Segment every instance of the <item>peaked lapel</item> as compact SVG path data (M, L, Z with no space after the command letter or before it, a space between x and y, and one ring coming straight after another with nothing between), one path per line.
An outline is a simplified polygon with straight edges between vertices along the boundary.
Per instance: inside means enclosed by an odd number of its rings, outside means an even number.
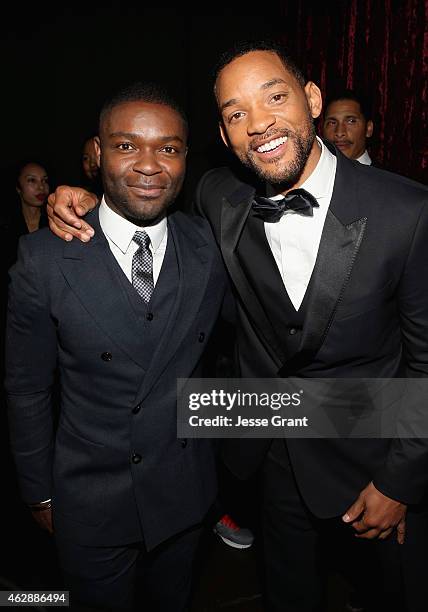
M240 297L243 306L248 313L252 324L265 348L279 368L284 363L284 354L274 329L266 316L263 308L256 294L251 286L239 261L236 251L244 227L250 212L255 190L252 186L242 183L239 187L231 194L227 198L223 198L221 218L221 249L226 266Z
M177 351L193 323L205 294L213 263L214 247L208 243L191 219L182 213L178 212L168 216L168 240L173 239L175 247L179 270L179 286L176 300L160 342L154 354L138 394L140 401L144 399Z
M324 342L350 276L362 242L367 222L367 217L361 217L358 202L358 181L354 163L341 154L337 152L337 167L334 187L330 206L325 221L316 262L309 291L308 302L299 350L284 366L280 373L284 375L305 365L314 357Z
M143 368L140 357L143 353L143 346L141 334L135 333L141 325L117 275L123 274L112 253L99 224L98 208L85 217L95 230L95 235L89 243L82 243L76 239L64 245L63 256L58 262L64 276L83 306L114 343L120 347L136 364Z

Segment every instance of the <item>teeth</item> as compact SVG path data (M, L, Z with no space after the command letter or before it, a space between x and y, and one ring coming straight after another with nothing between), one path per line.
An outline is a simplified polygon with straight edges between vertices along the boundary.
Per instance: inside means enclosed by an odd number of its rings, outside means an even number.
M257 151L261 153L267 152L272 150L278 147L287 141L288 137L282 137L275 139L257 148Z

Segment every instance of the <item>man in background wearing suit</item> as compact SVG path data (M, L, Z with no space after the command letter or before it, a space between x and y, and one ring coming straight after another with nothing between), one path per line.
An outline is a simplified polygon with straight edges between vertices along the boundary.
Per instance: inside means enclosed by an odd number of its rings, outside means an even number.
M201 375L202 356L222 303L227 281L223 265L207 222L181 213L167 214L183 183L187 145L187 122L177 103L153 84L137 84L120 92L105 103L100 116L100 135L96 145L105 193L100 207L87 217L97 234L89 246L77 241L65 243L45 229L21 239L18 263L12 268L7 334L7 390L12 447L23 497L40 524L55 534L59 557L72 601L107 609L132 609L133 592L138 577L144 582L146 609L173 612L186 609L190 590L191 569L202 520L216 496L215 464L210 441L176 439L176 378ZM57 366L60 372L61 402L57 431L53 429L51 391Z
M359 96L351 90L345 90L342 92L338 93L327 100L324 116L323 129L323 137L334 145L348 158L357 160L361 163L368 165L372 164L371 158L367 150L367 139L372 136L374 127L373 121L370 117L367 103Z
M215 75L215 94L219 108L221 137L243 164L239 169L222 168L209 171L199 183L196 200L200 212L209 220L237 295L239 364L242 377L365 378L423 377L428 376L428 193L425 187L407 179L354 162L316 138L313 120L321 114L322 100L317 85L305 81L300 71L278 45L263 42L239 46L222 56ZM376 555L380 563L364 578L374 586L373 610L423 611L428 599L425 561L428 542L427 510L424 501L428 479L428 441L420 439L327 439L251 440L228 440L224 452L225 462L236 475L245 478L261 467L264 475L264 528L268 610L278 612L324 612L319 536L331 530L366 546L366 565L359 570L363 575ZM70 212L69 205L80 215L93 205L88 196L77 191L53 203L52 227L60 236L91 239L87 224Z

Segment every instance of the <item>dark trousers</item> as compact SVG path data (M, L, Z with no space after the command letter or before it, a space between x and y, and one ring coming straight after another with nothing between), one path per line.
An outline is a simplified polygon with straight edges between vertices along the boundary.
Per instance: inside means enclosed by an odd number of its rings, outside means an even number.
M312 515L301 497L286 453L279 457L277 443L274 451L269 453L264 466L264 497L263 520L267 608L271 612L324 612L327 608L325 598L325 581L327 553L334 548L338 551L336 566L342 569L357 587L358 592L363 594L369 611L422 612L428 610L428 514L426 508L408 510L405 545L397 545L395 533L386 541L356 539L352 527L343 523L340 517L323 520Z
M189 530L170 539L148 553L141 542L129 545L108 547L82 546L68 539L56 536L59 560L63 571L65 588L69 589L72 610L118 610L129 611L135 609L141 612L183 612L188 609L191 588L192 566L200 537L201 528Z

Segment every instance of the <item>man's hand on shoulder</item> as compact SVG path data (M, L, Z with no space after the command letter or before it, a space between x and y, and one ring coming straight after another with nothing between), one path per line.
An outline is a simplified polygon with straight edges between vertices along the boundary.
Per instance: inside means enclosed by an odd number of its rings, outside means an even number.
M49 221L49 225L52 232L63 240L71 241L75 236L83 242L87 242L94 236L94 231L92 227L82 219L85 215L97 205L98 200L96 195L78 187L59 186L54 193L50 194L48 199L47 210Z
M405 522L407 506L382 494L371 482L366 488L362 490L358 498L347 511L342 518L344 522L351 524L357 533L356 537L368 539L386 539L392 532L395 528L397 531L397 540L400 544L404 543L405 533Z

